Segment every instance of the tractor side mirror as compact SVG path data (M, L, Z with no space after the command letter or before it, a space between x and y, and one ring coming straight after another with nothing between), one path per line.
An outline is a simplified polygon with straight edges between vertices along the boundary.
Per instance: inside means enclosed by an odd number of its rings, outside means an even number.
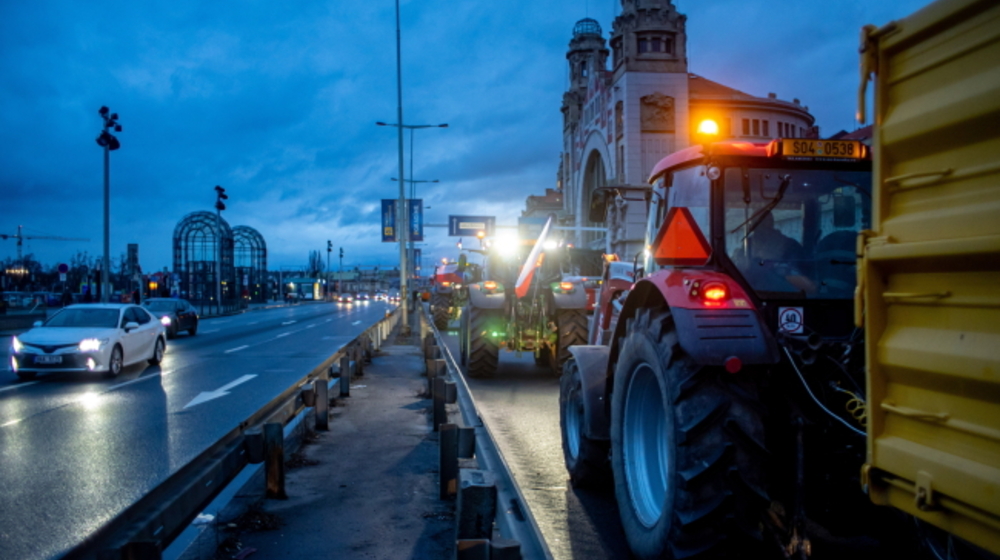
M602 223L606 221L607 201L607 194L604 192L594 192L591 197L588 220L595 223Z
M856 224L856 199L852 196L833 196L833 220L835 228L854 228Z

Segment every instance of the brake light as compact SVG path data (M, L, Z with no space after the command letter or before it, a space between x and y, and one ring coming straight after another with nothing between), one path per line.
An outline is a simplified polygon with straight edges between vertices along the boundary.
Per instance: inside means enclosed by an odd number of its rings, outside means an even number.
M488 281L484 282L484 288L487 290L495 290L497 287L497 283L494 281Z
M559 287L561 290L568 293L573 291L574 286L572 282L560 282Z
M702 289L702 296L706 301L715 302L721 302L729 297L729 292L727 287L725 284L712 282L713 283L706 283Z
M451 282L447 281L443 281L439 283L442 285L441 286L446 288L450 286L451 284Z

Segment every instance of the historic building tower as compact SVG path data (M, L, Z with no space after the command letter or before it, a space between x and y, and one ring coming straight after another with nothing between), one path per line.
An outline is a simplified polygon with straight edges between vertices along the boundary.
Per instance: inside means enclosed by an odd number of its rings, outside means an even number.
M720 124L722 138L736 138L759 142L782 136L815 136L818 132L806 106L780 100L773 94L761 99L688 72L686 17L678 12L670 0L622 0L622 11L613 21L609 50L598 21L587 18L576 23L567 54L569 69L569 88L563 96L564 139L557 180L564 206L560 218L563 225L578 228L572 238L577 244L603 249L629 259L643 246L646 181L654 165L666 155L692 145L693 123L710 116ZM595 194L609 193L608 204L591 206Z

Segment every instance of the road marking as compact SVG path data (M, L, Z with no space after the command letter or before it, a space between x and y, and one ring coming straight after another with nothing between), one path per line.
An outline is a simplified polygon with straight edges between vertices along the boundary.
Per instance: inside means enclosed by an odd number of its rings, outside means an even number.
M309 329L307 328L312 328L316 326L315 324L310 324L306 326L303 328Z
M288 336L292 333L282 333L278 335L277 334L276 338L280 338L283 337Z
M201 393L191 401L185 405L184 409L224 396L229 395L229 390L256 377L256 374L247 374L225 385L214 391L204 392Z
M296 320L291 320L293 321L281 322L282 326L284 326L293 324L297 322Z
M210 333L219 332L220 329L214 329L210 330L202 330L201 332L202 334L206 334Z
M256 321L248 323L248 325L254 325L259 323L259 321Z
M3 388L0 388L0 392L4 391L17 389L39 383L39 381L31 381L29 382L25 382L15 385Z
M326 319L325 323L326 322L328 323L333 321L333 319Z
M361 323L361 320L360 320L353 322L352 325L357 325Z
M223 353L230 353L239 351L245 349L249 347L248 345L244 345L231 349L227 350Z

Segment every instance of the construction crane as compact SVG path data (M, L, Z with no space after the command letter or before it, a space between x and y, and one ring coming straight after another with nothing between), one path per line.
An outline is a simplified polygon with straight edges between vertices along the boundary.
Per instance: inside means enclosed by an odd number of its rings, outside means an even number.
M19 225L17 234L0 234L0 238L4 240L11 238L17 239L17 261L23 263L23 258L22 254L23 250L23 239L30 239L58 240L69 241L91 241L87 238L76 238L53 236L25 236L22 232L23 226Z

